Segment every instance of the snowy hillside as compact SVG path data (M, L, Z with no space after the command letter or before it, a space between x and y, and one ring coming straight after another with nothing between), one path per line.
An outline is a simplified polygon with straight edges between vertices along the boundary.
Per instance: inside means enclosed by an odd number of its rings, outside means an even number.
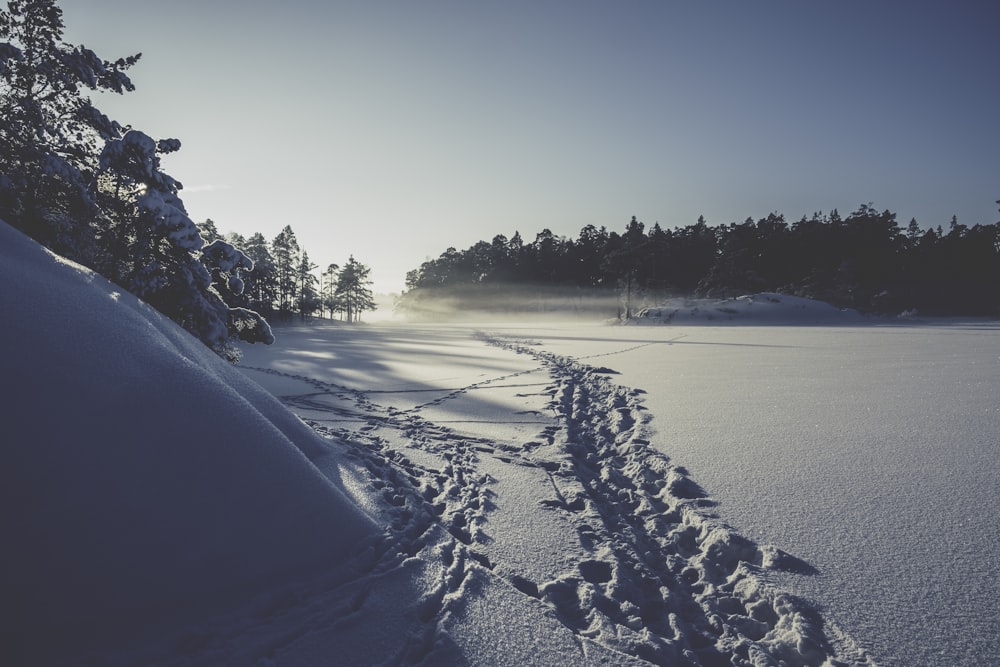
M0 330L0 368L4 380L2 496L0 511L4 547L0 552L4 665L87 664L89 652L121 647L164 624L177 624L237 603L247 604L256 593L306 581L349 577L352 560L381 534L337 483L314 467L328 454L320 439L272 398L167 319L98 276L54 256L5 224L0 223L0 308L6 323Z

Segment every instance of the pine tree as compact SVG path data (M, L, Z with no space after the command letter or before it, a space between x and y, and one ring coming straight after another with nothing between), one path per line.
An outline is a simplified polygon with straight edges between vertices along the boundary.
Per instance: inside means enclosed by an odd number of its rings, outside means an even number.
M370 268L356 261L352 254L339 273L335 294L338 304L338 308L345 314L347 323L359 322L362 312L376 309L372 292L370 288L371 282L369 278Z
M243 283L239 273L252 269L252 262L242 253L223 241L217 240L200 256L204 243L197 225L190 219L179 196L180 183L160 170L160 156L180 149L180 142L174 139L155 141L143 132L131 130L120 138L109 141L102 152L99 163L102 171L114 179L123 201L130 202L118 224L120 237L124 239L128 252L127 270L120 279L123 285L175 321L224 357L235 358L237 354L229 339L234 336L253 342L272 342L273 338L267 325L259 315L245 309L231 309L213 286L213 277L209 267L216 272L224 292L243 293Z
M231 244L221 239L217 238L204 246L201 250L200 259L209 271L212 277L212 286L222 297L227 304L234 305L244 293L245 283L242 276L253 270L253 262L248 256Z
M206 300L198 297L208 292L212 282L210 273L195 255L204 245L197 226L188 216L178 195L180 184L160 170L160 155L179 149L179 142L172 140L157 142L144 133L134 130L107 143L100 159L101 168L119 183L117 187L131 204L131 211L120 223L122 236L128 239L129 267L123 281L124 286L179 323L215 349L221 348L227 338L225 305L219 298Z
M54 0L9 0L7 11L0 11L0 216L56 251L89 265L95 263L95 234L90 222L98 215L95 195L97 157L101 143L121 135L121 127L93 106L82 90L122 93L135 89L124 71L140 59L138 54L112 62L101 60L92 50L64 43L62 13Z
M270 245L262 234L258 232L251 236L243 247L245 253L254 263L253 269L249 273L244 273L243 278L245 284L244 293L249 308L265 315L270 315L274 310L277 298L276 264L270 249Z
M232 245L219 238L202 248L201 261L209 270L213 279L213 287L229 306L227 312L227 327L229 336L235 337L246 342L271 344L275 341L270 327L259 313L251 309L235 306L244 293L245 283L242 276L252 272L254 266L253 261L245 254Z
M138 130L125 130L94 107L84 90L121 93L135 90L125 71L139 60L139 54L111 62L101 60L92 50L63 43L62 12L54 0L10 0L0 17L0 68L0 216L57 252L94 269L147 301L225 357L235 356L230 337L267 342L273 340L267 323L255 312L228 306L220 292L235 299L242 291L241 273L253 267L249 259L234 247L220 240L202 256L203 240L198 226L189 218L178 193L182 185L160 169L160 156L179 150L180 142L174 139L156 141ZM207 234L218 237L210 219L204 223Z
M221 240L223 237L219 232L215 223L210 217L203 222L196 224L202 237L206 244L209 244L217 240ZM231 244L239 246L243 244Z
M642 253L646 246L646 240L643 223L638 221L633 215L624 234L620 237L616 247L609 252L605 261L605 267L617 280L621 294L621 300L619 317L627 320L632 318L634 299L638 290L638 276Z
M298 295L298 269L300 258L300 249L295 234L290 225L286 225L282 231L276 236L272 243L272 254L274 259L278 309L281 316L286 318L290 316Z
M320 291L321 309L325 308L331 315L335 312L338 312L337 301L335 294L337 285L337 278L340 268L338 264L331 263L323 273L321 277Z
M298 293L297 306L302 319L319 309L321 305L318 292L318 279L312 273L318 266L311 263L307 252L303 250L297 271Z

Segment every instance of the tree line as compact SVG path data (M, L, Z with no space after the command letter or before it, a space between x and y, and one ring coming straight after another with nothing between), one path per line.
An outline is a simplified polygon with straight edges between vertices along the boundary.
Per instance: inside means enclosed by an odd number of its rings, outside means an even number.
M368 269L351 258L338 273L337 285L344 271L343 288L325 282L321 290L305 253L299 253L290 227L269 245L259 234L247 239L234 235L226 239L191 221L180 195L182 184L161 169L161 158L180 149L179 139L154 139L140 130L115 122L93 105L88 91L122 94L136 90L126 72L142 58L140 53L109 62L89 49L64 43L62 12L55 0L10 0L0 14L0 218L57 253L90 268L147 301L227 359L238 356L234 340L270 343L274 338L264 315L345 310L350 321L369 306L364 296Z
M252 267L241 275L241 290L227 295L227 303L252 309L271 319L287 320L297 316L303 319L307 316L336 317L351 323L358 322L363 312L374 310L376 306L371 288L370 268L358 261L351 255L343 266L331 262L317 277L316 272L320 267L312 262L306 249L301 247L291 225L286 225L270 242L259 232L246 237L238 233L220 234L214 221L209 219L197 225L204 240L209 244L219 240L240 248L253 263Z
M510 239L501 234L461 251L451 248L406 274L406 288L397 307L418 313L438 296L447 295L469 308L490 307L484 297L504 285L518 286L528 302L521 309L532 309L531 290L544 295L559 287L564 295L614 292L618 316L630 318L641 305L652 305L664 297L683 295L725 298L747 293L770 291L808 297L867 312L893 314L911 311L932 315L1000 316L1000 222L969 227L952 218L948 228L923 229L914 218L902 229L895 213L865 203L849 215L815 213L790 224L782 214L711 226L701 216L695 224L666 230L657 223L649 229L633 216L621 233L587 224L573 240L544 229L528 244L517 231Z

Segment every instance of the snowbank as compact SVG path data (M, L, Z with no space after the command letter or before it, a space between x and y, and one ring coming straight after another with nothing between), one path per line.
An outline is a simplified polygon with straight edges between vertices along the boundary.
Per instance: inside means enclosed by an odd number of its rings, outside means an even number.
M321 576L327 581L348 574L352 560L382 534L337 481L324 442L273 398L167 319L94 273L55 256L0 221L0 310L6 318L0 332L0 371L6 387L1 405L4 461L0 475L0 591L0 664L85 664L88 653L122 645L157 626L224 608L258 592Z
M631 324L669 324L673 325L690 324L762 324L773 325L842 324L863 322L866 318L854 309L840 309L826 303L806 298L774 293L758 293L724 300L706 299L672 299L657 307L643 309Z

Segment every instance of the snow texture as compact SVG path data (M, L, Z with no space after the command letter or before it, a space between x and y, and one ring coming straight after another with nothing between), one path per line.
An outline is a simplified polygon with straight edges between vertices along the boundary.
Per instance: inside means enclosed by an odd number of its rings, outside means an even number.
M254 262L240 250L223 240L216 240L202 248L202 253L209 261L211 267L226 273L237 271L251 271L254 266ZM238 294L242 293L242 283L238 289L233 289L232 284L229 288Z
M777 548L757 545L737 534L713 513L713 503L695 481L651 445L650 419L640 393L614 384L606 370L545 352L529 342L484 334L472 339L466 331L431 327L370 329L362 334L337 326L284 327L275 349L246 348L243 367L333 441L364 445L353 450L381 491L398 544L407 552L425 552L431 542L447 566L428 604L427 617L436 627L408 653L420 664L550 664L773 665L869 664L870 658L805 600L771 585L768 573L811 573L811 566Z
M591 326L506 327L504 335L516 338L530 336L541 349L598 364L621 383L644 388L643 402L655 416L653 443L687 468L719 504L718 512L742 534L761 543L776 544L808 562L817 571L813 576L772 575L773 582L818 603L830 628L838 626L881 665L950 667L989 664L1000 651L1000 560L995 546L1000 540L1000 494L996 493L1000 415L1000 327L995 320L884 319L852 324L833 318L820 323L797 308L774 316L786 325L760 324L752 318L695 327L663 325L614 328Z

